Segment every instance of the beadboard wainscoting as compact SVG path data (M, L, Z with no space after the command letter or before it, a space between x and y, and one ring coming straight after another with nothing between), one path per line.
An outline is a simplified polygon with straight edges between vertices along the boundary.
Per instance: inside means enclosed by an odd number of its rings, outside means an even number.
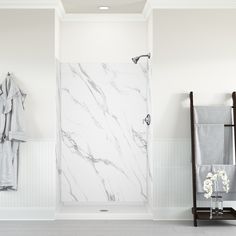
M20 156L19 179L19 188L17 192L0 192L0 219L55 219L55 206L56 202L55 197L55 172L56 168L55 153L55 142L50 140L35 140L22 144ZM184 139L169 139L167 140L155 140L153 143L153 185L154 189L153 204L153 219L157 220L172 219L191 219L192 194L191 179L191 155L190 140ZM138 214L131 217L138 219ZM120 213L118 218L121 218Z
M54 219L55 207L55 141L51 140L42 140L32 140L22 144L20 148L19 173L19 180L18 191L14 191L0 192L0 220L15 219Z
M153 171L154 173L153 178L154 188L153 205L154 203L153 212L153 218L158 220L171 219L191 219L192 196L191 173L191 149L190 140L186 139L169 139L167 140L155 140L153 143Z

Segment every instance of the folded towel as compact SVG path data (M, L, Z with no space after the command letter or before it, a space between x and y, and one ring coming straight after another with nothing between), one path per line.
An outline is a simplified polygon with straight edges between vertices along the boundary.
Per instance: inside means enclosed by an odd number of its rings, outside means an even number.
M204 165L221 164L225 163L224 158L224 125L220 124L195 124L195 137L196 147L195 152L196 150L196 163L199 165Z
M198 106L194 108L195 122L195 128L196 150L196 164L200 165L215 164L234 164L233 149L233 133L231 127L224 127L224 124L232 124L232 107L201 107Z
M232 124L232 108L229 106L195 106L194 109L195 123L198 124Z

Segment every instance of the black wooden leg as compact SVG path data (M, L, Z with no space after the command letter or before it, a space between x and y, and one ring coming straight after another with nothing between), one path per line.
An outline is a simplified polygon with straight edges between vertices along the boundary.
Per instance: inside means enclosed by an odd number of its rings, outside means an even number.
M197 227L197 220L195 214L194 217L194 227Z

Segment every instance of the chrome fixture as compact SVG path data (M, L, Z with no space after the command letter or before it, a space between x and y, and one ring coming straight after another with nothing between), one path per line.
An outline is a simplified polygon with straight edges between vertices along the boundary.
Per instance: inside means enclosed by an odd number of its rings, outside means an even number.
M151 54L149 53L145 55L142 55L132 58L132 60L136 65L137 63L141 57L147 57L149 60L151 58Z
M143 121L144 122L149 126L151 122L151 118L150 114L147 114L147 115Z

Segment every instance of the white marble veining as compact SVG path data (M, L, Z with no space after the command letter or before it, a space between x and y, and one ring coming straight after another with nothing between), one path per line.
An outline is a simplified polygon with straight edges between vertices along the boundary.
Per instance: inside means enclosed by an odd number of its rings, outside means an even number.
M147 201L147 176L148 172L147 141L147 126L143 121L147 113L147 86L148 74L147 67L141 64L137 65L131 63L121 64L107 64L103 63L93 64L89 63L81 64L74 64L62 63L60 66L60 101L61 105L60 110L61 115L60 119L61 125L60 135L61 141L60 169L61 179L61 202L76 202L80 203L87 202L134 202L141 203Z

